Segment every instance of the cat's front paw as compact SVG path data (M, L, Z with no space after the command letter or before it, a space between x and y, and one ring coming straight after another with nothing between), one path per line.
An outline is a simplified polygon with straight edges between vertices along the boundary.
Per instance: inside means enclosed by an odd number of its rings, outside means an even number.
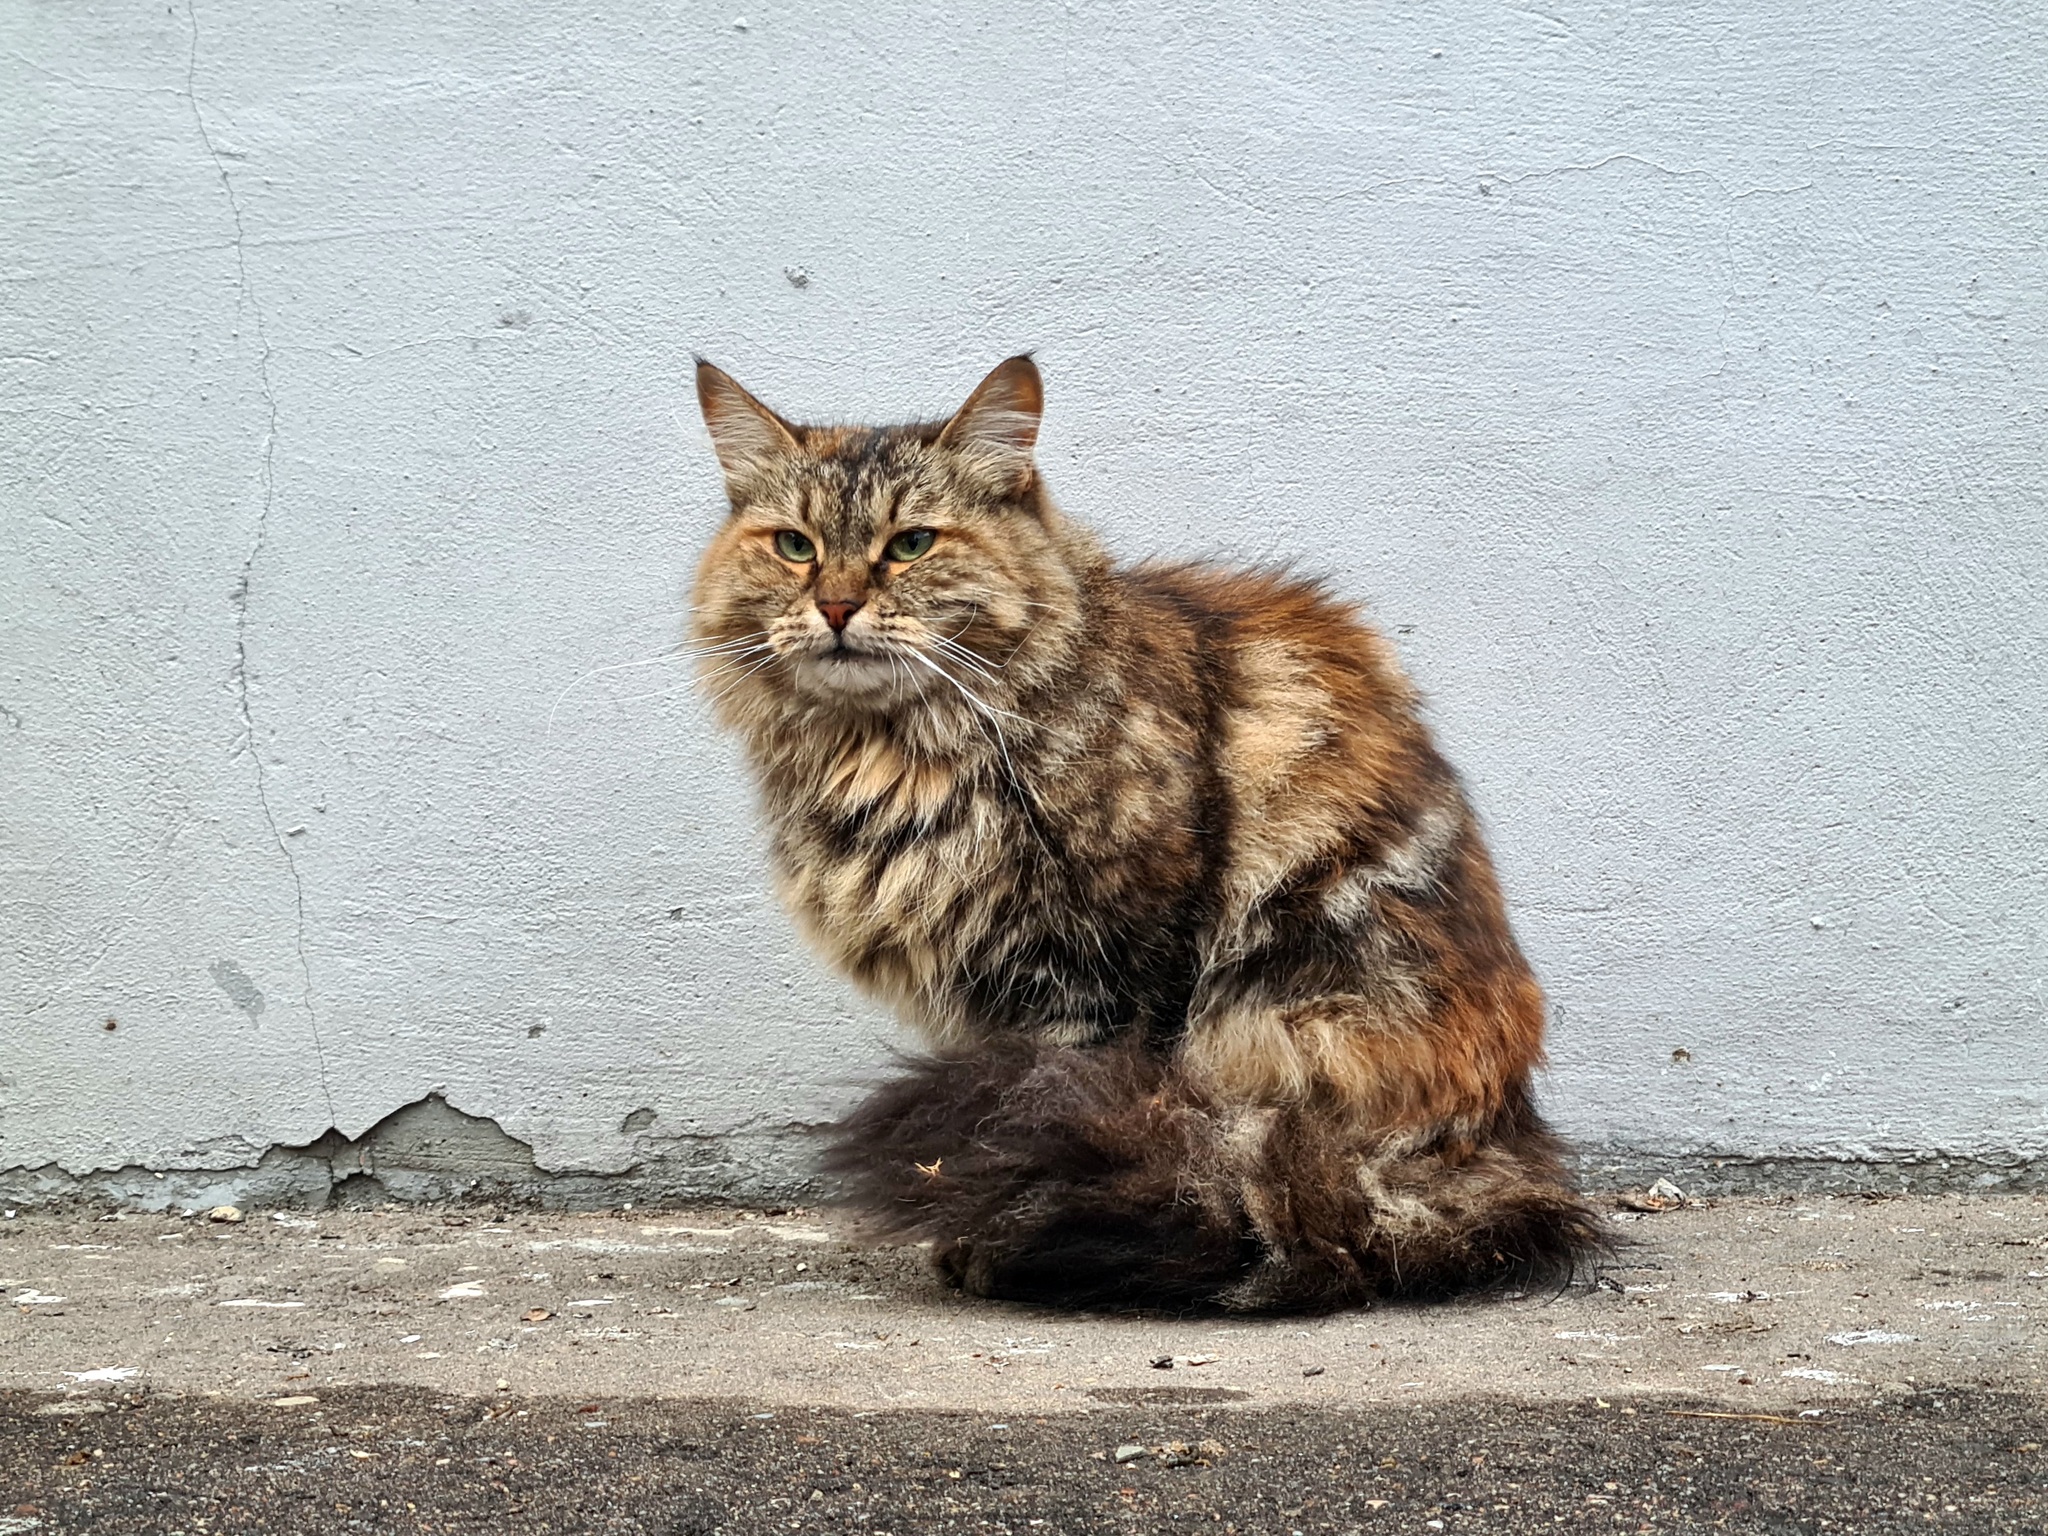
M957 1239L935 1245L931 1259L934 1270L950 1286L978 1296L988 1296L988 1266L985 1261L978 1263L975 1245L967 1239Z

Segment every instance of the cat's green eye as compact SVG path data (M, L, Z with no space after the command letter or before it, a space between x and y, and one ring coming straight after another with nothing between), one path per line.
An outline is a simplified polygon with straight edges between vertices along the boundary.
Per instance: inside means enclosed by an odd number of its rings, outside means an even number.
M774 543L777 553L786 560L796 563L809 563L817 557L815 543L803 533L793 530L781 530L774 535Z
M898 534L890 540L885 549L885 554L889 560L897 562L915 561L929 551L936 539L935 531L928 529L912 529Z

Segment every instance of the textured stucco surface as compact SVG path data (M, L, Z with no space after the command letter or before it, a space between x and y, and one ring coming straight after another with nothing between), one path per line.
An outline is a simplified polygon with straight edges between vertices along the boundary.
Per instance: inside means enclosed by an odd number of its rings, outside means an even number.
M790 412L883 418L946 410L997 357L1036 347L1051 387L1043 460L1058 495L1128 550L1291 560L1330 572L1394 631L1489 822L1522 933L1557 1003L1547 1103L1573 1136L1643 1156L2027 1158L2048 1151L2048 748L2048 88L2048 47L2024 10L1998 4L1413 6L1345 19L1323 7L528 4L505 7L11 2L0 19L0 1168L41 1169L39 1189L107 1169L240 1168L273 1147L354 1137L431 1092L529 1145L541 1170L615 1171L669 1157L758 1194L802 1158L780 1129L828 1114L881 1058L890 1027L802 953L769 899L740 765L661 653L680 636L679 592L720 496L687 381L698 348Z

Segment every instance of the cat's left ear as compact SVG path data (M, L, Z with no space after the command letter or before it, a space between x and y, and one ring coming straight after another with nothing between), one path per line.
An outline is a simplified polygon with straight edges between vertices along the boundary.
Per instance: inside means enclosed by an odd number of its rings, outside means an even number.
M1007 359L988 374L941 431L936 445L982 459L994 468L1020 477L1029 471L1043 408L1043 385L1037 366L1028 353Z

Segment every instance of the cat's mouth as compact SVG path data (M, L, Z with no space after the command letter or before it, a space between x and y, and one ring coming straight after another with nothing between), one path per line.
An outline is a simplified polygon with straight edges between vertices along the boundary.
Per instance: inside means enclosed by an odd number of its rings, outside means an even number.
M873 662L885 662L889 659L885 652L846 632L841 631L806 648L803 654L805 660L830 664Z
M872 694L892 689L900 680L904 670L899 660L885 653L851 646L842 639L836 644L809 650L797 657L799 676L812 687L835 694Z

